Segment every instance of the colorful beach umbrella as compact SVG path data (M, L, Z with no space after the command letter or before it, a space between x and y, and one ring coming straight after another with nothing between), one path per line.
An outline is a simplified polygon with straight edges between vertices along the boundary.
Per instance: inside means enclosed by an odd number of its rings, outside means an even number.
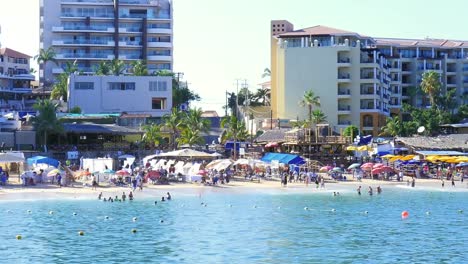
M351 165L347 168L350 169L354 169L359 167L362 165L359 163L355 163Z
M343 171L343 169L339 167L335 167L331 170L334 171Z
M115 174L123 176L129 176L130 174L128 171L124 170L120 170L115 173Z
M372 168L375 169L383 166L385 165L381 163L377 163L375 164L374 164Z
M327 172L333 168L330 166L325 166L323 167L322 167L318 170L321 172Z
M345 150L350 151L356 151L357 150L357 146L349 146L345 148L347 149Z
M52 177L52 176L56 176L56 175L61 173L58 169L54 169L50 171L47 173L47 176Z

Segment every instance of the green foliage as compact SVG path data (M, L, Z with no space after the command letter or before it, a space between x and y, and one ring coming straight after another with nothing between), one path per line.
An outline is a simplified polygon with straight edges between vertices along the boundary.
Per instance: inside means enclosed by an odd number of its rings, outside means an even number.
M263 74L262 73L262 78L269 77L271 76L271 70L269 68L265 68Z
M204 139L201 135L202 132L207 132L210 127L210 121L202 117L203 112L200 107L196 109L189 109L189 111L181 114L182 118L180 126L181 132L180 137L176 140L180 144L188 144L191 146L197 144L204 144Z
M36 59L37 63L39 64L44 63L42 64L47 64L47 62L56 62L56 54L55 50L51 47L50 47L45 50L44 49L40 49L40 51L38 55L33 58Z
M43 137L43 144L47 146L47 140L48 134L59 133L63 133L63 126L58 120L56 116L56 111L58 106L51 101L46 99L44 100L39 100L34 104L33 108L39 112L39 115L33 118L33 125L38 135Z
M320 109L317 109L312 112L312 121L316 124L318 124L326 121L327 117Z
M308 109L308 120L311 121L313 120L312 115L313 107L315 106L320 107L320 97L315 95L316 94L312 91L314 90L309 90L305 92L302 99L299 103L301 106L309 108Z
M248 138L248 132L247 130L244 122L238 120L235 115L230 115L232 116L226 116L222 118L220 126L225 129L225 133L223 133L222 138L222 143L229 139L234 140L232 141L237 142L239 140L244 140ZM234 158L236 158L236 148L234 148Z
M142 141L146 143L151 144L152 147L159 145L162 140L161 131L161 126L157 124L149 124L144 126L143 127L144 134L142 140Z
M117 59L113 59L110 64L110 73L111 71L113 75L118 76L124 73L125 69L125 63L121 60Z
M163 119L163 126L170 131L171 143L173 148L177 147L176 146L176 140L175 140L178 136L183 123L182 116L182 112L177 109L178 108L173 108L171 114L167 114L163 116L162 121Z
M196 93L188 88L187 86L182 87L176 86L175 88L174 85L172 90L173 98L173 107L180 108L181 105L185 103L189 103L191 101L198 101L200 100L200 96Z
M141 60L136 60L138 61L133 61L132 64L133 70L132 68L133 75L138 76L147 76L149 75L147 67L146 62Z
M264 88L258 88L256 92L257 93L252 94L250 101L250 105L252 106L265 105L265 106L270 105L270 89Z
M351 126L346 127L343 132L343 136L348 136L352 138L354 141L354 139L359 133L359 128L354 125L349 125Z
M81 114L82 112L81 108L78 106L76 106L72 108L69 110L69 113L77 114Z
M183 129L180 135L181 136L177 138L177 143L178 141L179 145L187 144L190 146L197 145L201 145L205 143L205 141L203 137L201 135L199 130L193 130L185 128L186 129Z
M434 71L427 71L422 74L422 78L421 87L422 91L428 95L431 103L432 107L436 107L437 103L437 99L440 94L441 87L440 78L440 74Z
M111 66L109 62L105 61L100 61L96 69L94 69L96 73L96 75L102 75L100 76L106 75L110 75L111 73Z
M53 90L52 90L50 95L50 99L58 99L62 98L65 102L67 101L68 91L68 76L70 76L66 73L63 73L58 76L57 81L53 86Z

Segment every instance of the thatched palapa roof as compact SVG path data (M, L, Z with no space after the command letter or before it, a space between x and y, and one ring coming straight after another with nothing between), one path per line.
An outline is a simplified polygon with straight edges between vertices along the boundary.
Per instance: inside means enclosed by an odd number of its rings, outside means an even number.
M426 137L422 136L410 137L398 137L394 140L401 142L407 146L415 149L440 150L460 150L464 152L468 151L468 134L452 134L448 135L443 135L436 137Z

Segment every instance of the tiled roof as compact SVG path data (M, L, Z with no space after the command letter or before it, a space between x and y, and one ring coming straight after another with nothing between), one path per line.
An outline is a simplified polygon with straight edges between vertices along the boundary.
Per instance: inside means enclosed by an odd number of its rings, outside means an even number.
M389 45L396 46L417 47L415 46L422 47L444 47L449 48L464 47L468 47L468 41L462 40L433 39L429 38L423 39L411 39L389 38L374 38L377 45L384 45L382 46Z
M304 36L313 35L358 35L359 37L359 34L355 32L338 29L320 25L310 27L280 34L277 36L282 37Z
M9 57L20 58L24 58L28 59L32 57L30 56L25 54L11 49L9 48L1 48L0 51L0 55L4 55Z
M63 125L66 132L79 134L83 133L94 134L116 134L120 135L135 134L143 134L143 132L133 129L121 126L108 124L104 124L84 123L80 124L70 123L64 123Z
M421 136L409 137L397 137L395 141L400 141L406 145L417 149L438 150L468 149L468 134L450 134L452 135L447 135L435 137L425 137Z

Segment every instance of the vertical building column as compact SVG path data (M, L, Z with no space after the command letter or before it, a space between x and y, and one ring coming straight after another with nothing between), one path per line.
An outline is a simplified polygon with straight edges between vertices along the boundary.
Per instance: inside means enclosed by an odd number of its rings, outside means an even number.
M376 63L377 61L377 53L375 49L373 52L373 62Z
M330 42L331 40L331 46L334 46L335 42L334 44L334 36L331 36Z
M416 47L416 56L418 59L419 55L419 47Z
M147 31L148 29L148 25L147 18L143 18L142 23L142 58L140 58L146 62L147 62L147 49L148 43L147 39L148 35Z
M114 35L114 55L115 59L118 59L119 57L119 0L114 0L114 26L115 30Z
M464 58L464 50L465 49L461 48L461 57Z
M424 59L423 64L423 70L426 71L426 66L427 68L426 63L426 59Z
M393 48L394 47L390 46L390 56L393 57Z
M301 37L301 47L302 49L305 45L304 44L304 37Z
M435 58L435 50L436 49L432 48L432 58Z

